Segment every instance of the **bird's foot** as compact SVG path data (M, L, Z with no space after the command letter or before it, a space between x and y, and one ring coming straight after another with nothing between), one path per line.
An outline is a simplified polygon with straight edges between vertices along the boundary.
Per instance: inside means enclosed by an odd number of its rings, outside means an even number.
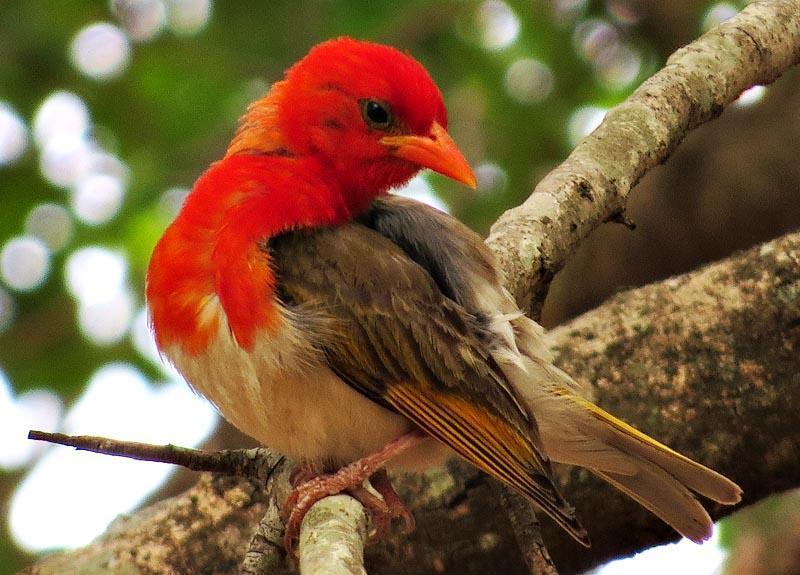
M362 503L371 513L376 533L382 535L386 533L393 517L401 517L408 528L413 522L413 517L394 490L384 471L380 469L387 461L403 452L426 437L419 432L415 431L405 434L388 444L379 451L354 462L329 475L319 475L297 485L290 494L283 506L282 513L286 520L284 536L284 547L290 555L294 555L294 543L298 538L302 521L305 515L314 504L325 497L344 492L349 493ZM364 487L364 481L375 475L377 485L376 489L384 499L382 500L371 493ZM299 480L307 478L310 469L301 469L294 477Z
M409 509L396 492L391 482L385 469L379 469L370 479L370 483L375 490L381 495L384 503L388 509L390 517L394 519L397 518L403 521L405 533L409 533L413 531L415 527L415 520L413 515Z
M410 533L415 528L415 520L412 513L396 492L385 469L381 468L373 474L368 481L373 490L378 493L380 497L375 496L371 490L364 486L348 489L347 493L359 501L369 512L373 531L369 535L369 542L373 543L381 540L387 536L393 519L401 519L403 523L403 529L405 533Z
M378 541L388 534L392 518L391 510L382 498L375 495L363 484L355 488L348 489L347 493L361 503L368 512L370 517L372 530L369 534L367 542L372 543Z

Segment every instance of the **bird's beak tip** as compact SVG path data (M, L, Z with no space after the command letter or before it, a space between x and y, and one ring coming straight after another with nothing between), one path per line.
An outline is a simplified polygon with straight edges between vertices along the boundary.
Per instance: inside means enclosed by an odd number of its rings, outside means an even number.
M464 184L468 187L473 190L477 190L477 181L474 174L471 170L466 178L462 180L457 180Z

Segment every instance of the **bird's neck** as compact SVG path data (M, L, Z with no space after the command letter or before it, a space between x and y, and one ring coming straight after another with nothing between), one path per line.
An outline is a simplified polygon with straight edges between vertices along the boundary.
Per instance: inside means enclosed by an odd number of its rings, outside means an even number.
M197 354L219 333L220 321L226 321L240 347L251 348L258 330L274 328L279 321L277 305L271 293L276 283L265 246L269 238L291 229L336 225L348 220L351 212L340 201L341 195L299 160L273 155L233 155L215 164L200 177L177 218L169 227L155 248L148 271L147 295L158 344L161 349L177 344L187 353Z
M320 173L325 174L328 181L335 181L350 212L355 216L366 209L376 197L387 193L389 189L405 182L417 172L418 168L398 159L385 158L380 161L366 161L358 165L353 165L353 158L338 148L342 145L335 137L338 132L328 129L331 138L313 139L308 135L315 131L309 128L320 119L300 112L288 103L292 96L285 81L275 83L265 96L251 104L240 121L238 129L226 152L225 159L243 155L276 155L307 163Z
M284 136L284 131L280 123L280 108L286 93L286 84L284 80L275 83L266 95L250 104L245 114L240 120L238 129L227 150L225 156L227 158L241 154L281 154L287 156L297 156L297 151L291 149Z

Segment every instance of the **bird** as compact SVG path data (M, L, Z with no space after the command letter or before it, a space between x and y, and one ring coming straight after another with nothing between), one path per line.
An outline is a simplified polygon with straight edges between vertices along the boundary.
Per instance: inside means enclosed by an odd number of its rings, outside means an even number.
M369 508L378 531L399 517L412 529L413 517L391 485L387 473L430 469L457 455L520 493L582 545L589 546L589 536L554 479L553 461L584 467L640 503L684 536L699 543L711 535L712 522L696 494L726 505L740 502L742 490L728 478L670 449L588 401L579 383L555 365L541 326L523 314L503 284L503 274L480 236L453 217L425 204L389 193L426 168L475 189L477 179L447 130L447 113L440 90L422 64L407 53L381 44L341 36L315 46L246 110L225 153L201 175L153 251L146 277L146 297L157 347L196 392L207 398L229 422L248 436L298 462L292 476L293 489L282 510L286 519L285 546L291 551L304 515L319 498L342 492L350 493Z

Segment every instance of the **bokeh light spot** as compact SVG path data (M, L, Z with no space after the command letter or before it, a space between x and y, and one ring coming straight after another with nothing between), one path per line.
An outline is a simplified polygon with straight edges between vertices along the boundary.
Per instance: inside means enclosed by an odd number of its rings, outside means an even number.
M158 203L159 211L170 221L176 217L184 203L190 191L186 188L180 187L174 187L165 191L160 198Z
M642 66L642 57L634 47L622 41L620 34L616 27L607 21L600 19L589 19L577 25L573 34L573 41L576 51L582 59L591 65L594 69L599 81L607 87L614 89L620 89L625 87L636 79Z
M66 133L62 133L49 139L44 147L40 159L40 168L44 177L53 184L60 187L70 187L79 181L89 170L91 166L92 152L91 146L84 136Z
M123 184L118 178L103 174L91 174L80 181L72 197L73 203L73 209L77 217L82 221L91 225L98 225L106 223L116 216L122 205L124 197L124 189Z
M129 169L127 165L114 155L104 151L97 149L92 152L89 171L94 174L104 174L118 179L123 185L127 185L129 174Z
M23 121L17 113L6 103L0 101L0 166L11 164L20 158L23 154L27 146L28 138L27 129Z
M33 128L34 139L39 146L44 146L53 137L66 135L82 137L88 132L90 125L90 119L88 107L82 99L73 93L64 91L59 91L53 93L45 99L34 115Z
M483 44L487 49L496 50L507 47L515 41L519 33L520 27L519 20L511 8L504 2L500 0L487 0L481 4L476 13L476 20L482 31Z
M47 203L36 206L28 215L25 222L26 234L36 237L43 241L52 252L57 252L64 248L71 240L74 228L72 220L67 210L58 204Z
M731 18L737 14L739 10L735 5L725 2L721 2L713 5L707 11L702 20L701 28L704 32L721 23Z
M500 166L494 163L486 162L477 166L474 170L477 182L477 188L480 193L499 193L503 191L506 185L508 177L506 171Z
M110 79L120 74L126 68L130 54L130 44L128 38L122 30L115 25L105 22L99 22L87 26L78 32L72 42L70 51L73 64L80 72L89 77L99 80Z
M0 445L0 468L12 471L26 465L46 447L43 443L27 440L27 434L30 429L53 429L58 427L61 419L63 406L59 396L48 390L31 390L15 397L9 381L0 371L0 415L0 436L4 438Z
M142 42L151 40L162 30L166 20L166 9L163 0L112 0L113 11L120 21L125 31L132 40Z
M611 58L618 47L620 40L619 35L615 27L604 20L596 19L589 19L576 26L573 36L573 40L576 52L587 62L595 64Z
M126 290L121 290L110 298L94 301L84 301L79 305L78 314L78 323L81 330L88 339L98 345L108 345L119 342L126 334L131 324L133 313L133 296Z
M21 236L9 240L5 245L0 253L0 274L7 285L13 289L20 291L29 291L35 289L41 285L47 276L50 266L50 254L48 248L40 239L29 236Z
M539 60L527 58L518 60L511 64L505 74L505 84L507 92L517 101L528 104L541 102L549 96L553 89L554 83L554 75L548 66Z
M615 89L620 89L624 88L633 82L638 77L642 64L642 58L637 50L627 44L619 44L614 52L608 59L597 63L596 70L601 82L610 88Z
M589 134L600 125L608 110L607 109L593 106L583 106L576 109L571 115L568 121L567 128L567 134L570 145L575 146L584 137Z
M188 35L197 33L205 27L210 19L212 14L212 4L211 0L169 0L169 26L175 33Z
M90 246L75 251L67 258L65 277L67 288L83 305L112 300L124 289L126 282L128 263L125 257L122 253L99 246Z
M734 103L738 107L749 107L761 101L766 94L767 88L762 85L755 85L744 91Z

